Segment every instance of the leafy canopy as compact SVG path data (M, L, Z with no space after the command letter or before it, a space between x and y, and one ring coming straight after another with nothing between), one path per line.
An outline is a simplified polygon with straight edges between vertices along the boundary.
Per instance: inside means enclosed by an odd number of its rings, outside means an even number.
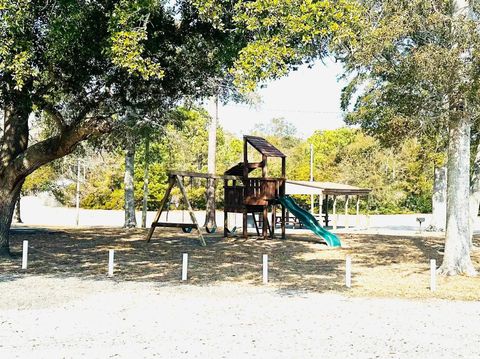
M365 1L365 20L353 46L346 43L339 47L337 53L343 60L351 81L342 94L342 105L345 110L352 110L347 116L347 122L351 124L359 124L369 133L377 135L386 142L395 143L406 137L413 136L432 138L441 147L441 141L445 139L445 133L449 119L465 114L473 121L479 108L480 62L480 32L476 21L466 16L455 16L454 1L430 0L396 1ZM478 18L478 9L475 5L472 9L474 18Z
M198 12L187 0L166 3L160 0L68 0L44 2L29 0L0 0L0 106L13 105L17 106L20 92L26 99L23 104L40 112L46 110L58 120L62 114L67 125L77 118L99 114L105 115L122 114L127 107L153 112L157 116L185 96L202 97L208 95L214 91L209 79L222 75L231 64L243 43L240 36L234 31L223 31L200 19Z
M235 78L235 84L245 91L250 91L256 88L257 84L268 79L281 77L300 64L323 58L328 55L330 46L347 38L353 39L357 25L360 21L362 13L357 2L345 0L332 1L328 0L321 1L305 0L256 0L252 1L244 0L233 1L211 0L193 0L202 14L220 28L224 25L221 20L221 14L231 12L236 25L248 33L249 41L242 49L231 71Z

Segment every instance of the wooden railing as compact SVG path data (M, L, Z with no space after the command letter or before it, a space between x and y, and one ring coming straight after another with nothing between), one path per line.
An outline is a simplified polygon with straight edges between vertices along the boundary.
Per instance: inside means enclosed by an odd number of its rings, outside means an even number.
M244 203L244 186L224 186L225 193L224 204L226 210L232 212L239 212L243 209Z
M270 200L277 199L281 194L282 187L286 180L279 178L250 178L246 181L243 181L243 186L233 185L224 185L225 193L225 208L229 211L241 211L244 205L267 205Z
M269 200L273 199L278 198L280 185L279 184L279 180L275 179L251 178L250 177L245 185L245 198L255 198L265 200Z

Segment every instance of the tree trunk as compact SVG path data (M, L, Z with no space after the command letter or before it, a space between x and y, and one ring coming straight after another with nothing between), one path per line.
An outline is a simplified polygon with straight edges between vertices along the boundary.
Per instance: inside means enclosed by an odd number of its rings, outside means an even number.
M15 205L22 186L24 181L20 181L22 182L18 184L12 189L9 189L7 185L0 182L0 250L0 256L10 255L9 237L9 233L13 216Z
M432 199L432 215L431 222L427 230L432 231L436 231L441 232L445 231L446 225L446 213L447 191L447 167L435 167L434 172L434 181Z
M28 97L28 91L25 89L21 91L13 91L9 100L4 107L4 124L3 133L0 139L0 242L0 255L10 255L9 236L10 227L12 222L14 209L26 176L16 176L16 169L12 164L18 157L23 152L28 148L28 139L29 135L28 120L31 110L31 103ZM22 164L28 163L28 158L22 158Z
M145 143L144 174L143 194L142 211L142 228L146 228L147 212L148 208L148 197L149 191L148 187L149 183L149 169L150 155L149 151L150 145L150 137L147 133L147 135L145 139Z
M136 227L135 207L134 188L134 168L135 146L133 139L127 139L127 146L125 158L125 174L124 178L125 194L125 219L124 228L132 228Z
M471 181L470 186L470 246L473 247L473 242L474 226L478 216L478 212L480 203L480 140L477 146L476 153L473 165L473 169Z
M470 209L468 203L469 203L470 173L470 134L471 124L469 119L465 115L450 119L449 128L448 163L447 179L448 183L447 194L447 220L445 250L442 266L439 269L439 273L445 275L455 275L459 274L476 275L470 256L470 234L469 225L470 220L469 213Z
M206 196L207 200L206 205L206 217L204 226L208 228L215 228L216 226L216 215L215 192L215 180L213 179L208 179L207 182L207 187Z
M28 147L29 132L28 119L32 109L32 104L29 94L29 86L24 86L22 90L13 90L6 100L4 115L4 128L0 140L0 255L9 254L9 230L11 225L15 205L22 186L27 176L43 165L71 153L78 143L92 136L106 133L112 130L113 125L110 117L105 116L81 118L67 126L62 126L57 133Z
M215 112L214 116L211 116L211 119L209 131L208 154L208 173L215 174L216 170L216 136L217 132L218 110L218 96L217 96L214 103L215 105ZM215 190L215 179L207 179L206 204L206 213L205 222L204 226L210 228L216 227L216 217Z
M21 194L19 194L16 202L15 209L14 213L13 218L14 223L23 223L23 222L21 218Z

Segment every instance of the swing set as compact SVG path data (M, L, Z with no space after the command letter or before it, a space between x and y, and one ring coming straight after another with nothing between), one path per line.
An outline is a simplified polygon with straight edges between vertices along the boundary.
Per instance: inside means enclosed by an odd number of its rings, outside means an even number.
M168 186L155 217L147 236L147 242L150 242L156 227L167 227L180 228L185 233L191 233L194 229L197 233L197 237L203 247L206 245L204 238L192 207L187 195L187 191L184 184L184 178L190 178L190 187L193 187L193 182L195 178L206 179L213 179L215 188L216 186L217 179L224 177L220 176L204 173L177 171L170 171L168 174ZM191 222L189 223L185 222L184 215L184 210L182 210L182 222L168 222L168 215L171 202L171 192L176 185L180 190L184 205L185 205L190 216ZM167 217L165 222L160 222L160 218L163 211L166 206ZM205 227L206 233L215 233L217 228L215 227Z

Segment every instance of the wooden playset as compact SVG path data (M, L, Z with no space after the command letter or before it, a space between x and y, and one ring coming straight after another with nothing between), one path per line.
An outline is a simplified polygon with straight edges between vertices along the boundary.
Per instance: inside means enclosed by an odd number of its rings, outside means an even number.
M229 235L228 224L228 213L243 213L243 237L248 238L247 225L248 214L252 215L253 221L258 234L260 234L259 227L262 227L262 237L267 238L269 232L272 239L275 233L275 225L278 221L276 217L277 206L280 205L278 199L285 194L286 156L279 150L263 138L254 136L244 136L244 161L227 170L224 175L190 172L170 171L167 189L147 236L147 241L150 241L156 227L169 227L180 228L186 231L195 230L202 246L206 244L183 184L184 178L214 179L215 183L221 178L224 182L224 236ZM184 223L160 222L161 215L170 198L172 190L175 186L179 187L184 202L188 210L192 223ZM268 177L268 159L274 157L281 158L281 178ZM262 160L258 162L249 162L248 155L248 149L249 145L260 153ZM281 232L281 237L285 239L285 224L286 212L285 207L281 205L281 216L280 220ZM261 177L248 177L254 169L261 169ZM272 219L269 224L268 216L269 208L272 213ZM255 215L259 214L258 224Z
M243 237L247 238L247 222L248 214L251 213L254 224L259 235L258 225L255 217L256 213L260 214L260 222L262 229L262 236L266 239L269 231L272 239L275 233L276 211L279 197L285 196L286 168L286 156L279 150L263 138L252 136L244 136L244 161L237 164L225 172L224 181L224 236L227 236L228 220L228 212L243 213ZM272 157L281 158L281 178L276 178L268 177L268 159ZM249 162L248 157L248 145L250 145L261 154L262 158L261 162ZM285 220L286 214L285 209L282 205L282 212L280 221L282 238L285 238ZM249 173L256 169L261 169L261 177L249 177ZM269 207L271 207L272 219L270 225L268 219L268 213ZM234 176L234 179L229 179L230 176Z

